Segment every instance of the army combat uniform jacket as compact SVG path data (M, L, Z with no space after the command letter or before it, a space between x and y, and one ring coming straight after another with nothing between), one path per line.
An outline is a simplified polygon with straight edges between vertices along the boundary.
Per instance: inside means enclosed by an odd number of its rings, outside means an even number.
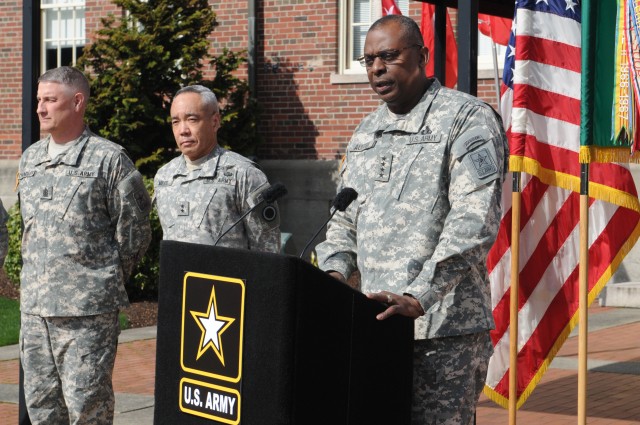
M22 248L23 265L21 273L21 312L44 317L61 316L85 316L112 312L129 305L124 285L134 267L147 249L151 236L148 216L151 204L141 176L121 146L99 137L86 129L77 142L62 154L52 159L48 153L49 136L25 150L20 162L18 175L20 204L24 225Z
M501 189L508 148L500 119L490 107L474 97L442 87L435 79L421 100L410 113L399 119L393 118L384 104L361 122L350 141L341 170L340 187L352 187L360 194L344 213L336 214L328 227L326 241L317 246L321 269L337 271L348 277L357 267L361 274L361 290L366 293L384 290L399 294L410 294L420 302L426 314L415 321L415 339L421 339L470 334L491 329L493 324L489 283L485 262L487 254L496 237L501 214Z
M217 145L199 170L189 171L183 154L175 158L159 170L154 179L155 200L163 232L163 239L213 245L221 235L247 211L258 204L262 199L262 192L269 187L266 176L249 160ZM280 246L279 213L275 202L272 206L260 205L220 239L217 246L256 250L267 252L279 252Z

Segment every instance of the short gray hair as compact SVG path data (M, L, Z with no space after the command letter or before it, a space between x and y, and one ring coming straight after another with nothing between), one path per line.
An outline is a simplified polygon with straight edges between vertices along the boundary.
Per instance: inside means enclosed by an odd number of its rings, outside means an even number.
M217 99L214 93L208 88L204 86L200 85L191 85L182 88L175 93L174 99L180 95L186 93L196 93L200 95L203 105L207 108L211 108L214 114L219 112L219 107Z
M78 69L67 66L62 66L47 71L38 79L38 83L45 82L53 82L65 85L84 94L88 101L90 94L90 86L87 77Z
M379 29L391 23L395 23L401 28L402 36L408 43L410 43L422 46L423 44L423 36L416 22L408 16L391 14L380 18L371 25L369 32Z

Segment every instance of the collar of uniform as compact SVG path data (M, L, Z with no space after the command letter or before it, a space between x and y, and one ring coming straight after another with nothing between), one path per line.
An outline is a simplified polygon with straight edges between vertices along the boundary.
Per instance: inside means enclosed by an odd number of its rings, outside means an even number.
M212 152L209 154L210 158L202 167L200 175L202 177L214 177L219 166L221 162L222 157L225 151L225 149L218 145L216 145Z
M205 163L203 163L197 176L200 177L212 177L214 176L222 155L226 151L222 148L218 144L212 151L212 152L208 154L209 158ZM172 173L174 177L180 175L184 176L188 176L190 172L187 167L186 162L184 155L181 155L176 167L173 173Z
M89 138L94 134L86 127L82 134L78 138L78 143L76 143L65 152L53 159L48 155L48 146L51 136L47 136L39 147L39 149L36 154L34 163L37 165L47 162L54 164L76 165L80 155Z
M68 165L76 165L79 163L79 159L80 155L84 149L89 139L93 134L86 126L82 134L78 139L78 142L71 147L62 155L60 155L53 160L52 163L62 163Z
M385 132L392 131L401 131L407 133L418 133L423 126L425 116L428 112L431 105L435 97L441 86L438 80L434 78L431 82L424 95L415 107L403 119L394 121L384 129ZM382 115L389 116L387 104L386 104L378 111L378 115L381 119ZM379 122L383 122L382 118Z

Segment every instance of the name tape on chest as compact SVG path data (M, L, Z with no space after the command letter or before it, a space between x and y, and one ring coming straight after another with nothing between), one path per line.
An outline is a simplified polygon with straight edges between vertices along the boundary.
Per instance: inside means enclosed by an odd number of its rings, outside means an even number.
M68 176L77 177L81 177L94 178L98 177L98 172L93 170L68 169L66 172L67 177Z

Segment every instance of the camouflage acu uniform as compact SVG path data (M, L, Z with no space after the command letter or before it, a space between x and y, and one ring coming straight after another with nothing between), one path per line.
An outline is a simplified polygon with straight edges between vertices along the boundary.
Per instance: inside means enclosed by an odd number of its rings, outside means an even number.
M399 294L410 294L420 302L426 314L415 321L416 340L441 339L446 342L451 337L486 333L494 327L485 258L497 234L500 217L501 188L508 149L500 120L490 107L471 96L442 87L435 79L419 103L403 118L392 117L385 105L364 119L355 132L348 146L345 160L342 166L340 187L352 187L359 193L358 198L346 211L335 215L328 228L326 241L317 247L320 268L337 271L347 277L357 268L361 274L361 290L366 293L384 290ZM486 364L492 349L487 348L479 354ZM469 337L472 349L476 337Z
M119 330L117 319L118 310L129 305L124 285L135 265L144 253L151 238L148 216L151 204L141 176L120 146L96 136L87 129L68 150L52 159L47 150L49 138L39 141L24 152L19 167L19 195L24 228L22 247L23 265L21 275L21 357L25 373L25 398L32 423L111 423L113 412L113 395L111 380Z
M188 171L183 154L174 159L158 171L154 181L156 202L164 239L213 245L220 235L246 211L261 201L261 192L269 187L266 176L249 160L239 155L217 146L198 170ZM264 207L260 206L220 240L219 246L274 252L280 252L279 214L275 203L272 209L263 215ZM268 213L276 213L272 218Z
M0 268L4 264L4 260L7 254L8 248L8 230L6 224L8 219L8 215L6 211L3 206L1 199L0 202Z

